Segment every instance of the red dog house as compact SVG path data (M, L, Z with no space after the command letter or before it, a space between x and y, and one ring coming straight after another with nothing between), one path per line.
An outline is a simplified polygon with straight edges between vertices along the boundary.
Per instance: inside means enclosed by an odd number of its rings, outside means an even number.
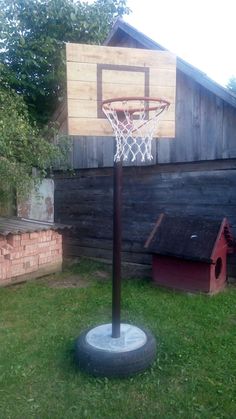
M185 291L213 293L217 292L224 288L227 278L227 254L233 252L233 239L227 219L225 218L221 221L214 221L207 219L179 217L168 216L161 214L145 245L145 246L153 255L153 261L152 265L153 273L153 279L157 284Z

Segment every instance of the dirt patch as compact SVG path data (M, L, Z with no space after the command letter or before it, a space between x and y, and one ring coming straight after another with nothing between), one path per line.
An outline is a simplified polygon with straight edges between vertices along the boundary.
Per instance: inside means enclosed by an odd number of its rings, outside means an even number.
M94 272L93 276L96 280L103 281L108 281L110 279L111 275L109 272L101 270L98 270Z
M66 271L59 273L46 276L40 279L40 283L47 286L51 288L86 288L94 284L94 281L99 282L108 282L111 278L111 271L110 273L106 270L98 269L88 274L84 275L78 274L80 273Z
M60 279L58 278L52 278L48 280L47 281L47 285L52 288L86 288L90 286L91 286L91 282L83 278L82 278L78 275L69 275L65 277Z

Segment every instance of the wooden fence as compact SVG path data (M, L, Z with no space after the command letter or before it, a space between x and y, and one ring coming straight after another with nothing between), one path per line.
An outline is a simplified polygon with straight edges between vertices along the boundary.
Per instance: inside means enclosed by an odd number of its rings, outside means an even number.
M122 260L127 262L150 266L151 257L144 248L144 243L160 213L204 217L215 219L221 219L227 216L236 237L236 196L235 192L236 178L236 160L226 160L224 161L206 162L187 164L163 165L144 167L130 167L124 168L123 211L123 233ZM112 169L107 167L102 169L79 170L73 177L58 174L55 179L55 215L56 221L73 225L74 227L66 241L66 255L71 256L86 256L111 260L112 250L112 190ZM229 259L229 275L236 276L236 270L235 255Z

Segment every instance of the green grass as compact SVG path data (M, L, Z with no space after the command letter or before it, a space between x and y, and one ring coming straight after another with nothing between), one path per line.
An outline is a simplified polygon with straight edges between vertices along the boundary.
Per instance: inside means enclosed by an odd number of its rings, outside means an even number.
M210 418L236 418L236 287L231 286L224 292L213 297L180 293L157 288L144 281L127 281L123 283L123 295L122 320L149 328L155 335L159 343L158 356L152 368L144 373L128 379L95 379L79 371L73 361L73 347L75 338L88 327L110 321L111 303L111 281L95 281L93 272L102 268L96 264L85 261L69 271L90 282L90 286L86 288L49 288L47 281L41 280L0 290L0 419L14 418L25 419L32 418L43 419L92 418L90 419L108 418L146 419L153 418L175 419ZM69 272L57 277L64 280Z

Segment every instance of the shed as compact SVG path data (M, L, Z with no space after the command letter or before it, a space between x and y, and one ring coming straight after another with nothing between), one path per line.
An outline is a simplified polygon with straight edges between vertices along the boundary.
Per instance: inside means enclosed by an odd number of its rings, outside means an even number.
M175 139L161 139L156 143L156 147L153 151L153 163L174 163L221 159L236 158L235 137L236 115L236 97L223 87L212 80L203 72L181 58L177 56L176 67L176 134ZM94 136L75 136L71 136L72 143L70 160L73 169L113 167L113 138ZM127 47L157 51L168 51L165 47L154 41L120 18L118 18L103 45L114 47ZM61 134L68 134L68 108L65 100L55 112L53 118L58 124ZM137 164L129 162L131 166Z
M235 191L236 175L236 98L227 90L213 81L205 74L181 58L177 56L176 83L176 139L161 139L154 143L152 164L133 167L136 163L129 163L130 167L124 167L123 226L122 260L131 266L135 265L135 276L140 267L140 273L150 275L151 255L143 252L143 245L158 215L163 212L174 216L179 215L189 218L196 217L222 220L225 216L229 220L233 232L236 237L236 195ZM74 174L57 171L54 176L55 186L55 221L67 224L72 224L73 228L67 238L66 253L68 257L78 257L82 256L111 261L112 255L112 173L114 150L113 138L105 137L73 136L70 159ZM154 50L167 50L162 46L123 20L118 18L104 44L113 47L127 47ZM53 116L60 126L61 133L68 133L67 121L68 117L67 104L64 102ZM234 254L228 258L228 276L236 278L236 259Z
M145 245L146 249L153 255L152 262L152 267L153 279L156 284L186 291L199 291L209 293L214 293L219 291L224 288L227 278L227 254L233 252L234 247L234 243L229 224L226 218L219 220L211 220L203 218L183 217L174 217L161 214Z
M3 286L53 273L61 270L62 264L62 238L61 231L67 226L51 223L25 219L15 217L11 218L5 217L0 217L0 286Z

